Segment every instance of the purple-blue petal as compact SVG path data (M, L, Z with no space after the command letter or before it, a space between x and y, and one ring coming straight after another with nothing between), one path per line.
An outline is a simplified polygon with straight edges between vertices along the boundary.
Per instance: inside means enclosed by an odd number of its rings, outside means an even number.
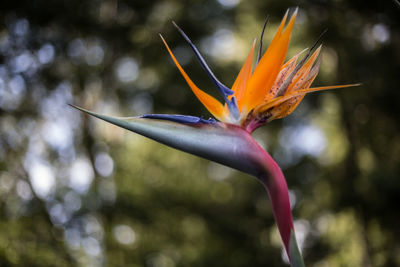
M233 96L232 95L231 100L227 100L227 102L226 102L231 115L233 115L233 117L237 119L238 118L239 118L240 113L238 108L237 103L235 96Z
M212 81L216 86L226 101L228 95L229 96L233 94L234 92L229 88L220 82L215 76L209 67L197 48L183 31L174 21L173 23L176 28L177 28L180 33L189 44L200 62L202 66Z
M197 123L212 124L216 123L216 120L211 118L207 120L200 117L185 115L171 114L173 115L167 114L145 114L147 115L142 115L141 118L167 120L180 123L196 124Z

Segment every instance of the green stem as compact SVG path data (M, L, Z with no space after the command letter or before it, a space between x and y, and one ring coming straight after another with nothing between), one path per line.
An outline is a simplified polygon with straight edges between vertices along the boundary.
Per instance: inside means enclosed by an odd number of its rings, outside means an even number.
M305 265L301 254L298 246L296 238L294 232L291 232L290 239L289 249L290 261L290 265L293 267L305 267Z

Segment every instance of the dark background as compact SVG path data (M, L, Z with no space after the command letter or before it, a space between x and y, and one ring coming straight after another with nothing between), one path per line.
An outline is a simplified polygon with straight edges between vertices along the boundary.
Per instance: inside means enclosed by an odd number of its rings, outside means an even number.
M269 124L255 133L257 139L282 166L290 188L297 234L308 266L400 266L400 218L399 210L400 178L400 110L399 65L400 61L399 6L395 1L276 1L241 0L143 1L112 0L18 1L3 0L0 4L0 266L148 266L161 267L184 266L285 266L282 247L265 191L257 181L243 174L161 145L81 114L66 105L72 103L109 115L132 116L147 113L172 113L210 116L196 99L172 63L158 35L162 33L187 71L200 88L215 95L215 91L185 42L170 22L175 20L199 47L220 80L230 86L243 63L254 38L258 38L266 15L271 15L264 42L268 44L287 8L300 6L288 57L311 45L325 28L329 30L323 39L323 65L314 86L363 82L360 87L310 94L290 117Z

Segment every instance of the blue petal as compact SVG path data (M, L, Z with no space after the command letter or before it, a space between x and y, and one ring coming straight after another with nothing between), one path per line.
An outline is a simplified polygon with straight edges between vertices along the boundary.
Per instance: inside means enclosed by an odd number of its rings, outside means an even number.
M195 124L197 123L212 124L216 123L216 120L211 118L207 120L206 120L201 117L192 116L184 115L180 115L172 114L174 115L164 114L145 114L147 115L142 115L141 118L156 119L167 120L176 122L181 123Z
M173 23L174 25L178 30L187 42L188 42L202 66L212 81L217 87L221 93L225 100L227 100L226 99L228 95L232 95L234 92L226 86L219 81L208 66L204 59L201 55L197 48L191 41L188 37L179 26L178 27L174 21Z
M232 95L230 102L229 100L226 102L231 115L236 119L238 119L240 114L238 113L240 113L238 108L236 98L233 96Z

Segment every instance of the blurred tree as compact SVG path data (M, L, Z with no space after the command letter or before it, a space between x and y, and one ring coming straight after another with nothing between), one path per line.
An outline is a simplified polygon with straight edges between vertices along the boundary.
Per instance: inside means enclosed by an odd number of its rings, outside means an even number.
M213 88L188 48L170 22L174 19L199 46L220 79L229 85L240 68L254 37L258 37L266 14L271 14L265 42L269 42L283 13L288 7L299 5L300 11L289 51L290 56L311 45L324 28L330 29L324 38L323 63L317 84L362 82L364 86L308 96L299 109L286 119L272 123L255 133L257 138L283 167L291 191L297 230L308 266L400 266L400 216L398 207L400 188L400 123L398 79L400 57L399 8L395 1L246 1L234 0L202 1L138 1L116 0L23 1L0 2L0 266L261 266L285 266L280 256L281 246L265 191L257 182L229 169L159 145L101 122L86 118L66 105L71 102L103 113L123 115L137 115L150 112L208 115L192 94L170 60L157 35L162 32L184 67L201 88Z

